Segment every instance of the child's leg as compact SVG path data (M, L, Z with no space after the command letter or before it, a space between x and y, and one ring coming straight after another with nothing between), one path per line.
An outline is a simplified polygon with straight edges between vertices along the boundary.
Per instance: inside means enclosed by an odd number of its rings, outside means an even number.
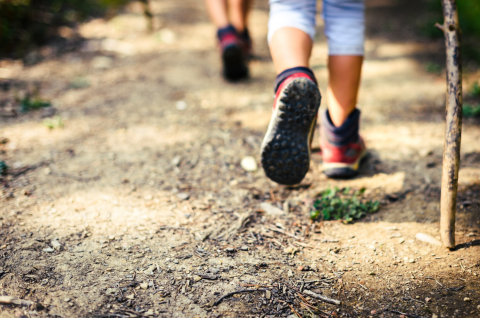
M364 0L324 0L322 13L325 23L325 33L328 39L329 53L328 67L329 71L329 85L327 93L328 103L328 111L322 113L321 134L321 143L324 173L328 176L342 178L353 176L357 173L360 161L366 153L365 146L362 139L359 135L359 125L360 111L356 109L357 95L359 86L364 50Z
M241 33L247 28L247 22L248 16L251 6L251 0L228 0L229 14L231 24L235 27L238 32Z
M226 0L205 0L207 11L213 24L219 29L226 28L230 24L228 14L228 8Z
M328 107L331 119L333 123L336 127L340 127L345 121L349 115L356 108L358 91L363 60L363 56L345 56L340 55L336 56L329 56L328 64L329 76L329 84L327 92Z
M317 86L314 74L308 67L312 46L312 40L315 30L316 0L270 0L269 41L272 57L278 74L275 87L276 94L273 112L261 149L262 166L267 176L274 181L283 184L292 184L299 183L309 170L310 154L310 143L312 138L321 96Z
M268 36L270 50L277 73L278 74L290 68L297 67L308 67L312 48L313 39L315 32L316 0L270 0L270 14Z
M212 21L217 26L217 35L221 49L223 69L223 73L226 79L231 80L237 80L246 77L248 74L247 59L251 52L251 43L246 26L247 8L246 3L248 4L249 0L205 0L207 10Z
M309 35L303 31L292 27L283 27L274 33L270 42L270 49L272 57L277 74L279 74L288 69L296 67L308 67L312 48L312 41Z

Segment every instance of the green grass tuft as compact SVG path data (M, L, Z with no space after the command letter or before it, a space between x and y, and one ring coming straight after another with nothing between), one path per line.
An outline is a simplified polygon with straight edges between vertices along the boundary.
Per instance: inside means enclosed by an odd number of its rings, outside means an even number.
M314 201L313 206L314 209L310 212L310 218L313 220L319 219L328 220L343 220L344 223L348 223L361 218L366 215L378 211L380 205L379 201L374 201L362 199L361 197L365 189L362 189L358 191L353 191L348 187L342 190L336 187L333 189L330 188L326 190Z
M32 98L27 94L24 98L20 100L21 111L24 112L41 109L42 108L51 106L51 104L49 101L41 99L42 98L36 97Z
M480 116L480 105L463 104L463 110L462 112L464 117L469 118L479 118Z
M475 97L480 97L480 86L477 81L476 84L475 82L471 89L470 94Z
M64 127L64 123L60 116L54 116L56 117L46 119L42 122L44 126L45 126L50 129L62 128Z
M435 74L439 74L441 73L443 69L442 66L436 63L430 63L430 62L425 64L425 70L429 73Z
M0 161L0 175L5 175L7 171L8 167L7 165L4 161Z

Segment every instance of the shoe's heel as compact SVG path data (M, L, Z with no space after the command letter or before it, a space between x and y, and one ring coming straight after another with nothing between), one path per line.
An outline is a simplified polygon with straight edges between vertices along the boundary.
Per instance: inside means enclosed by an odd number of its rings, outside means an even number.
M244 78L248 76L248 68L245 61L241 48L237 45L230 45L224 49L222 54L223 68L224 75L226 79L231 80L238 80Z

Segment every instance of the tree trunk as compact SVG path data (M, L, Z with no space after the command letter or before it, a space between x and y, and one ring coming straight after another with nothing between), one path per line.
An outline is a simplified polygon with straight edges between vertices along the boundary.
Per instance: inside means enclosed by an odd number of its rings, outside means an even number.
M462 122L462 71L460 45L461 37L461 33L456 5L456 0L442 0L443 4L444 18L444 25L437 24L436 27L442 30L445 36L446 54L446 67L447 81L446 104L446 127L443 159L441 193L441 222L440 226L441 236L444 245L448 248L455 248L455 219L460 155Z

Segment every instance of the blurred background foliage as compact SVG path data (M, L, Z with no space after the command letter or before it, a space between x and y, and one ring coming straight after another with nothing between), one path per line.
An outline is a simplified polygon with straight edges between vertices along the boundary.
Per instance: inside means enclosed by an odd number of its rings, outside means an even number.
M132 0L0 0L0 57L7 57L20 58L33 49L45 44L53 39L62 40L58 33L59 27L64 26L72 27L77 23L92 17L104 16L111 17L123 6ZM463 57L466 62L475 62L476 66L480 65L480 0L457 0L458 9L463 35ZM418 33L427 38L438 39L443 37L442 33L434 27L435 23L443 21L443 16L441 0L423 0L427 4L418 21L417 28ZM147 0L139 0L146 3Z
M480 0L457 0L457 5L461 29L462 31L462 58L466 61L473 61L480 65ZM420 32L425 36L431 38L443 38L443 34L437 29L432 26L436 23L443 24L443 13L441 0L428 0L427 10L420 22Z
M44 44L48 41L58 37L57 31L60 26L72 26L76 23L84 20L89 17L99 16L112 15L123 5L130 0L0 0L0 56L20 57L31 49Z

